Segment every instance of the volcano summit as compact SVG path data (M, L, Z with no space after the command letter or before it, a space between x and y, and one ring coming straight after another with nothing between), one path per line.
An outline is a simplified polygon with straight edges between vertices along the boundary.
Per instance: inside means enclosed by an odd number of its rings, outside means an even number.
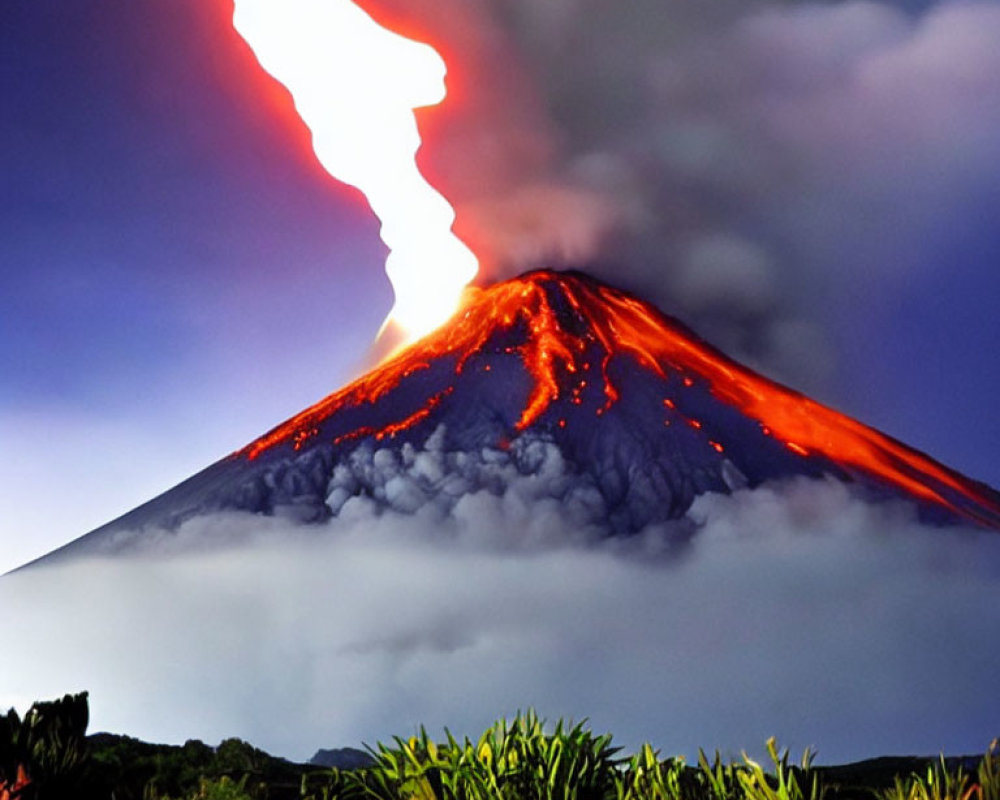
M832 477L850 483L869 498L912 500L927 518L1000 528L1000 494L891 438L757 374L720 353L677 322L641 300L579 273L538 271L469 294L462 308L449 322L352 383L157 498L34 562L141 547L144 529L174 529L192 516L223 510L290 515L307 522L338 514L352 496L366 496L396 511L415 512L427 505L448 511L463 497L482 491L500 493L508 476L536 476L540 494L561 504L573 518L621 534L683 516L699 493L730 491L789 476Z

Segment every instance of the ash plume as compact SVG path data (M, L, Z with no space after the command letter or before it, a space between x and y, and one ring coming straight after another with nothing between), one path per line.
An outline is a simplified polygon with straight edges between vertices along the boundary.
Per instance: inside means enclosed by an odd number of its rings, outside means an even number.
M990 200L1000 174L1000 149L993 134L1000 119L1000 64L994 44L1000 34L1000 14L994 2L943 2L915 8L863 0L834 4L634 2L625 4L601 0L451 2L428 16L390 0L366 0L368 9L422 20L450 60L456 92L449 108L428 116L422 161L458 210L458 230L484 258L484 280L493 281L535 266L580 266L658 303L724 349L772 375L809 391L827 390L836 370L839 343L827 308L854 304L858 284L882 298L902 291L911 276L951 268L935 254L951 229Z

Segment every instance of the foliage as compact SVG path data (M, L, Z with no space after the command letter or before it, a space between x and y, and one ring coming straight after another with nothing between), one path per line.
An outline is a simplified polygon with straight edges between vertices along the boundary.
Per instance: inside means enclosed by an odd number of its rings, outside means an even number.
M22 719L13 708L0 718L0 798L5 796L14 800L42 800L80 795L87 785L87 764L88 752L86 733L89 716L86 692L75 695L65 695L62 699L32 704Z
M418 735L407 740L396 736L393 747L381 744L372 753L376 761L373 767L349 772L333 771L329 783L320 786L316 797L372 798L376 800L391 800L404 797L419 800L455 800L484 797L502 799L536 798L546 800L561 798L600 799L614 796L620 760L615 757L617 750L610 745L611 735L595 736L581 724L569 727L558 721L553 734L545 734L544 723L532 710L509 721L503 719L489 728L474 742L467 738L459 742L448 730L446 743L436 744L422 727ZM314 788L307 779L304 783L304 794Z
M239 739L227 739L214 748L198 740L189 740L182 746L148 744L129 737L102 734L94 738L94 763L100 765L99 773L108 798L113 790L116 800L165 800L171 798L228 797L224 792L243 792L232 796L299 798L300 775L308 769L271 756ZM266 793L261 788L261 784L270 787Z
M794 771L788 767L788 753L787 749L779 754L775 740L773 736L765 743L774 767L773 777L766 775L762 767L744 753L743 758L746 769L738 773L747 800L821 800L826 791L820 786L818 775L811 772L812 755L808 748L804 753L800 763L802 778L811 778L808 796L802 789Z
M975 776L969 775L961 762L951 768L943 755L935 762L929 765L923 775L915 772L906 777L896 777L892 788L880 794L880 800L998 800L1000 796L1000 764L997 759L1000 752L1000 741L994 739L977 766Z
M238 782L227 776L223 776L217 779L201 778L197 789L176 800L263 800L269 796L266 784L259 784L251 790L247 788L249 775L245 774ZM175 800L167 795L159 795L153 786L149 785L144 792L143 800Z
M1000 739L994 739L991 743L980 763L977 770L977 782L980 789L978 800L1000 800Z
M674 759L664 762L659 760L657 752L648 744L644 744L640 749L628 762L623 774L618 777L615 786L615 800L667 800L682 796L689 796L684 792L685 778L684 759Z
M532 710L508 723L505 719L492 726L475 743L467 738L460 742L446 731L447 741L437 745L422 728L418 736L406 740L396 737L393 746L378 745L375 766L352 772L330 771L325 785L317 774L303 780L302 796L319 800L342 798L346 800L469 800L488 797L492 800L711 800L821 800L824 794L816 773L810 772L811 756L807 750L800 768L788 768L787 751L779 754L773 738L766 744L774 766L774 775L767 775L761 766L746 755L740 765L724 765L717 753L711 765L702 751L697 769L686 768L682 759L661 760L648 743L629 759L619 758L609 735L594 736L582 723L569 727L558 721L551 735L544 732L544 723Z
M445 743L435 743L423 729L411 739L394 738L392 746L381 744L372 752L377 762L371 767L350 772L331 770L304 775L300 795L306 800L541 800L817 800L850 798L860 800L1000 800L1000 747L995 741L979 762L974 782L958 760L887 759L834 768L813 767L813 754L806 749L798 765L790 766L788 751L779 749L773 737L765 743L770 762L767 769L744 753L741 760L725 764L717 751L712 761L700 750L697 767L688 767L681 758L662 760L648 743L630 758L619 758L609 735L596 736L581 725L569 727L559 722L551 734L545 734L542 721L531 711L509 723L502 719L476 741L456 740L447 730ZM901 779L886 770L918 763L927 770Z
M885 758L839 767L814 767L808 749L798 765L788 765L788 750L779 750L774 738L765 743L770 764L762 765L747 755L725 764L717 751L712 761L700 750L697 766L687 766L682 758L663 759L646 743L631 757L620 756L609 734L596 735L584 725L557 722L550 732L534 710L494 724L477 739L457 739L445 729L445 742L435 742L422 727L416 736L371 748L373 765L355 770L321 769L272 757L239 739L226 739L215 748L193 739L180 746L150 744L128 737L101 733L87 738L87 694L34 704L21 719L13 709L0 719L0 800L398 800L1000 800L1000 742L994 740L982 758L919 759Z

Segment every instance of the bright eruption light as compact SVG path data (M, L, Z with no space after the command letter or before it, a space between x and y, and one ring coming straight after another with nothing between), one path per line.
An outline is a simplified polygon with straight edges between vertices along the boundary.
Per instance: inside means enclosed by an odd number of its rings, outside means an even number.
M395 293L395 304L386 322L394 321L409 338L421 336L444 322L456 310L464 287L479 269L475 256L451 231L456 216L448 201L421 176L414 157L421 143L413 109L441 103L445 96L445 63L434 49L383 28L350 0L236 0L233 25L253 50L262 67L289 89L298 113L311 131L314 150L322 166L334 177L361 190L381 222L381 237L390 250L385 267Z

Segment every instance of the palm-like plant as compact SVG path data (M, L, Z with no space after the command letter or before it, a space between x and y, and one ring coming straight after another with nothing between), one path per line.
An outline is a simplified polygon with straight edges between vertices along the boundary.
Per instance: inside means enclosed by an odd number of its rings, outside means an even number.
M491 726L475 742L466 737L460 741L447 730L445 743L437 744L422 727L417 735L406 740L396 736L391 745L381 744L371 753L377 762L372 768L349 772L332 772L326 786L319 788L320 796L382 800L409 798L416 800L470 800L474 798L497 800L571 800L603 800L615 797L620 775L621 760L616 758L617 748L611 747L611 735L596 736L581 723L567 726L560 720L550 734L545 731L545 722L530 710L509 721L503 719ZM303 782L303 794L307 792L308 781Z
M13 708L4 716L0 716L0 793L0 800L28 800L80 796L80 787L87 764L86 730L89 718L86 692L75 695L66 695L61 700L34 703L22 719Z

